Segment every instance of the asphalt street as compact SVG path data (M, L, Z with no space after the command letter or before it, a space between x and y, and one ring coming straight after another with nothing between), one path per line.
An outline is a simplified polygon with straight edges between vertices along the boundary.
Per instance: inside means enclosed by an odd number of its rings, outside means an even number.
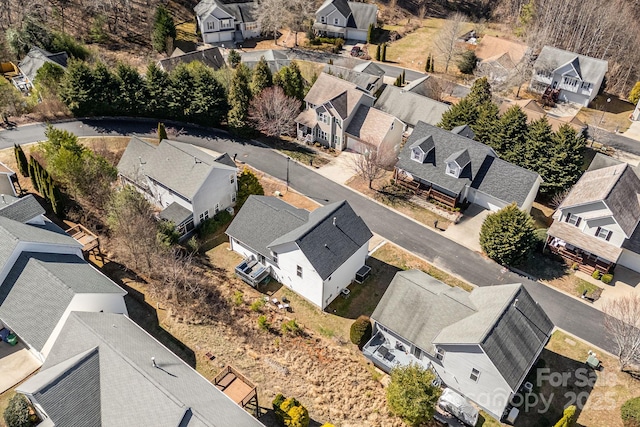
M606 336L603 325L604 314L592 307L542 284L513 273L476 253L413 221L367 198L316 173L311 169L292 161L288 163L290 187L323 204L346 199L372 230L386 239L424 258L436 266L479 286L487 286L506 283L523 283L532 296L545 310L555 325L605 350L615 353L614 343ZM282 180L286 179L288 160L278 152L249 141L233 140L226 132L189 126L178 126L167 124L184 130L185 134L174 139L222 152L227 152L231 155L237 154L237 159ZM150 134L155 132L156 121L142 121L135 119L86 119L56 124L57 127L69 130L79 136ZM0 148L44 140L45 124L35 124L0 132Z
M594 138L599 142L618 150L623 151L637 155L640 155L640 141L635 140L616 133L611 132L598 128L594 128L593 126L589 126L587 131L589 136Z

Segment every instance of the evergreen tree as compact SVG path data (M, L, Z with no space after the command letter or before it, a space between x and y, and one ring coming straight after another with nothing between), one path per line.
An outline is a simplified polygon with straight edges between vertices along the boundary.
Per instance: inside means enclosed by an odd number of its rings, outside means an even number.
M91 94L93 109L92 107L91 115L105 115L118 113L117 107L120 103L121 92L120 91L120 82L117 76L102 62L98 62L92 72L94 85Z
M427 73L431 71L431 58L430 54L429 54L426 60L425 68L425 72L427 72Z
M536 246L536 239L533 220L529 214L519 209L515 202L496 212L489 214L484 221L481 227L480 236L480 244L483 250L490 258L503 265L517 265L526 259Z
M164 52L171 53L168 50L176 36L176 30L174 21L168 10L164 6L160 5L156 8L152 36L152 47L158 52Z
M381 59L381 47L379 43L376 47L376 53L375 57L376 61L380 61Z
M552 141L553 132L551 126L545 116L529 124L525 138L525 144L524 157L519 165L530 170L538 172L541 176L545 175L544 170L549 158L552 153L553 139Z
M382 62L386 62L386 54L387 44L385 43L383 43L381 53L381 60Z
M446 130L450 130L457 126L467 124L474 124L478 116L477 110L473 104L465 98L462 98L458 104L452 106L449 110L444 113L438 126Z
M478 61L478 59L474 51L468 50L462 54L460 59L457 64L458 68L461 73L471 75L475 69Z
M228 96L229 109L228 116L228 124L232 129L239 130L246 126L245 122L247 117L249 105L251 98L251 91L249 82L250 76L250 70L243 64L239 64L235 70Z
M149 97L145 82L136 69L130 66L120 63L117 68L117 74L120 85L120 91L117 108L118 108L118 114L125 115L136 116L143 115L147 106Z
M227 58L229 63L232 68L235 68L240 64L241 60L241 56L235 49L231 49L228 54L228 58Z
M401 76L401 83L403 86L406 82L406 73L404 69L403 70Z
M474 132L475 136L475 140L491 146L492 139L498 132L499 115L498 117L499 110L497 105L491 102L488 102L477 108L477 118L474 123L471 123L470 126Z
M31 421L30 412L30 406L28 400L24 395L17 392L9 401L3 415L4 421L8 427L30 427L35 424Z
M60 98L71 112L76 116L83 116L92 114L94 110L94 103L93 92L95 84L95 80L91 69L85 62L76 60L70 60L66 72L62 80L60 90Z
M372 44L373 35L374 31L374 25L373 23L369 25L367 35L367 42L368 44Z
M411 426L416 426L423 425L431 420L435 411L435 407L442 392L440 388L435 384L435 374L430 370L425 368L418 364L412 364L404 366L398 366L392 369L390 377L392 377L387 387L386 394L387 402L391 412L402 419L407 424Z
M192 76L194 86L189 113L189 119L197 123L213 126L219 125L225 116L228 110L226 95L223 87L215 77L212 69L199 62L190 63L190 72Z
M466 97L474 106L478 107L492 101L492 94L491 87L486 77L482 77L474 82L471 88L470 92Z
M251 86L251 89L254 96L260 93L264 89L273 85L273 80L271 71L263 55L253 71Z
M166 130L164 123L160 122L158 124L157 134L158 136L158 141L159 143L163 140L168 138Z
M527 130L527 117L520 107L516 105L507 110L500 118L499 123L499 131L492 140L490 145L494 148L494 150L506 160L518 165L522 164L525 147L525 138Z
M240 209L250 195L264 195L264 190L257 176L249 169L245 168L239 176L237 181L238 187L236 206L237 209Z
M170 86L170 82L168 74L161 69L154 63L150 63L147 69L145 82L148 99L146 111L149 116L162 118L169 117L169 112L168 101Z
M25 153L20 145L14 145L15 148L16 160L19 171L23 177L29 177L29 165Z
M305 83L297 63L294 61L288 66L281 69L274 77L274 84L281 86L287 96L302 100L304 99L304 91Z
M583 157L585 144L585 139L583 135L577 135L576 131L567 124L563 124L552 137L551 152L548 159L544 164L544 168L541 174L544 181L540 189L541 193L548 196L551 196L574 185L582 174Z
M170 116L179 119L185 119L189 117L192 98L194 96L195 84L194 80L186 64L182 63L177 66L169 75L170 87L168 99L168 108Z
M640 99L640 81L637 81L631 90L628 97L629 101L634 104L637 104Z

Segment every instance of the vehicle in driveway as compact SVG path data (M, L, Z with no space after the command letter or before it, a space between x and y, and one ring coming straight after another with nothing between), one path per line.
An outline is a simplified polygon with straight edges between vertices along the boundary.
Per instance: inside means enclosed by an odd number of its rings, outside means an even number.
M366 54L365 46L362 44L356 44L356 45L352 47L350 54L353 57L365 57L367 53Z

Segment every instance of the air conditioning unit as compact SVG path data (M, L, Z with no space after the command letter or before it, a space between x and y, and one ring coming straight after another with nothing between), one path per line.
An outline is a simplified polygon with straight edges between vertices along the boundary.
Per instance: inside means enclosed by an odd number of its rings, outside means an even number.
M233 206L232 208L231 206L227 208L226 209L226 210L229 214L233 216L235 211Z

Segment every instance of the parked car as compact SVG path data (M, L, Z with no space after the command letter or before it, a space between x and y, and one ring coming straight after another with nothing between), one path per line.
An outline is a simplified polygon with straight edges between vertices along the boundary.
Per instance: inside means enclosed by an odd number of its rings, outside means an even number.
M364 44L356 44L356 45L352 47L350 54L354 57L363 57L367 55Z

